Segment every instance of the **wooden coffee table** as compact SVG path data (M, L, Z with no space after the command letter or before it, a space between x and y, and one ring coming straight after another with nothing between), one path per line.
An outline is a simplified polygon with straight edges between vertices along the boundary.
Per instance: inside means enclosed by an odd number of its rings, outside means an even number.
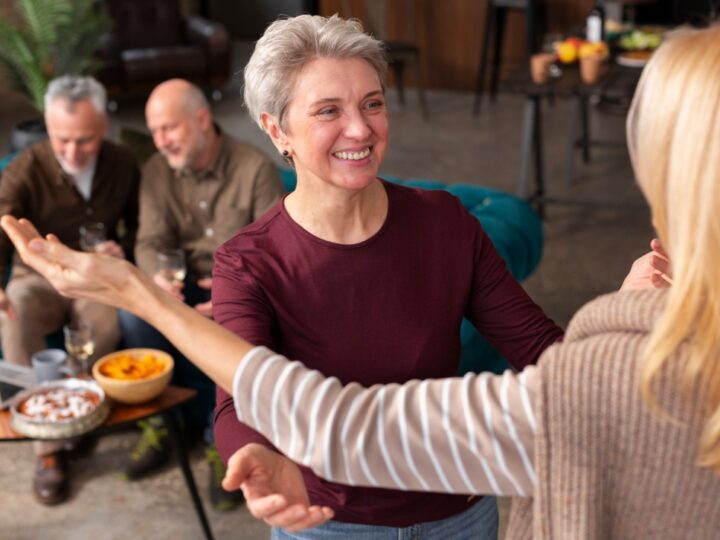
M112 432L144 418L156 415L161 415L166 423L175 454L177 458L206 539L213 540L212 532L191 470L179 420L179 406L191 400L198 392L193 389L174 386L169 386L159 397L149 402L137 405L125 405L111 400L111 412L107 420L99 427L91 431L92 436L101 436ZM0 411L0 442L26 441L31 439L12 430L11 425L11 414L10 410Z

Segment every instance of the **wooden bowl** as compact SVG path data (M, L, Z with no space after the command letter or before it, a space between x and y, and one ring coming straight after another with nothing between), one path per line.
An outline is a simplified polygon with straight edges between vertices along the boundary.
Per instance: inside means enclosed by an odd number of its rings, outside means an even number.
M93 377L108 396L116 401L127 404L137 404L152 400L161 394L169 384L172 375L174 364L172 357L168 354L162 351L154 349L137 348L118 351L109 354L96 361L92 369ZM144 378L130 379L113 378L102 373L102 369L105 364L121 356L129 356L139 360L149 354L163 363L162 371Z

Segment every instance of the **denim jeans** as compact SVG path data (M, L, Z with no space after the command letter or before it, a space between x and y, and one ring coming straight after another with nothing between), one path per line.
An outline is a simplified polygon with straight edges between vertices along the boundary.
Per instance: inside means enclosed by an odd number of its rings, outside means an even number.
M498 512L495 497L485 497L462 513L442 520L422 523L403 528L353 524L334 521L330 521L321 526L296 533L292 533L276 528L272 529L271 540L431 540L497 540L498 530Z
M118 312L124 346L128 348L155 348L166 352L172 356L175 362L173 373L172 384L192 388L198 391L198 396L182 408L183 417L189 429L204 430L203 435L208 443L212 443L212 419L215 400L215 385L209 378L183 355L159 332L143 320L128 312L121 310ZM209 300L210 291L200 288L194 283L186 281L183 290L187 305L192 305Z

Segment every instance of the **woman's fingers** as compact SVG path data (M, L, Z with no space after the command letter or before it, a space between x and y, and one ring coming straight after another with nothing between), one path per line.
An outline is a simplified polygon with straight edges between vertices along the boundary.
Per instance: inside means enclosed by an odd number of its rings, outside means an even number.
M246 500L246 505L251 514L257 518L264 519L284 510L286 510L291 506L283 495L276 494L272 494L265 496L253 496L247 489L243 489Z
M42 238L35 227L27 220L23 219L17 220L11 216L3 216L0 220L0 224L7 234L24 262L46 278L61 294L72 296L77 293L77 285L88 287L77 270L83 271L83 261L88 259L90 255L73 251L58 241L54 235L49 235L47 240Z
M670 262L669 258L662 245L658 239L653 239L651 242L652 255L651 264L656 273L653 277L653 283L659 282L661 287L671 285L673 284Z
M243 488L244 493L248 510L253 516L259 519L263 519L268 525L275 527L287 528L300 523L308 517L309 513L309 509L306 505L300 504L289 504L286 498L278 494L273 494L265 496L260 496L251 492L254 491Z
M26 220L18 220L11 216L5 215L0 220L0 225L6 233L10 239L22 260L29 265L43 274L47 271L47 267L49 263L34 250L30 250L30 243L38 241L42 242L42 238L37 232L32 224Z
M26 226L25 226L12 216L6 215L0 219L0 224L17 249L26 247L27 243L32 239L32 235L29 234Z
M296 532L305 529L319 526L331 519L334 515L333 511L328 507L311 506L307 511L307 516L295 522L284 528L290 532Z
M667 261L669 258L661 243L659 239L655 238L651 240L650 246L653 251Z
M262 500L256 500L257 505L248 504L248 508L253 516L264 520L268 525L285 529L291 532L296 532L301 530L318 526L326 522L333 516L333 512L329 508L314 506L309 507L302 504L287 505L284 501L268 501L268 505L264 505ZM273 499L278 496L272 495L264 499ZM276 511L271 510L278 507Z

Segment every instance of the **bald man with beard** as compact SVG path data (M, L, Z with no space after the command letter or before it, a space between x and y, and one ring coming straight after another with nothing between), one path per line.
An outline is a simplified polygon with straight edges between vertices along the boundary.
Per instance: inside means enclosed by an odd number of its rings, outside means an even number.
M254 221L279 200L283 190L275 165L260 151L225 134L214 121L207 101L201 90L186 80L172 79L157 86L148 99L145 111L147 124L158 152L151 157L143 168L140 192L140 214L135 256L138 266L169 294L181 299L207 317L212 317L211 288L214 250L245 226ZM168 351L176 360L173 384L195 388L200 393L184 414L189 432L206 430L206 440L212 441L209 419L215 400L215 388L211 381L188 361L156 330L131 314L120 311L120 319L125 345L129 347L150 347ZM160 418L153 418L143 423L143 434L124 472L129 480L140 478L164 464L170 455L170 447ZM182 249L186 260L187 274L184 282L172 282L157 268L158 254L168 249ZM237 504L226 499L219 485L224 469L212 444L207 453L211 468L211 498L218 509L229 509Z

